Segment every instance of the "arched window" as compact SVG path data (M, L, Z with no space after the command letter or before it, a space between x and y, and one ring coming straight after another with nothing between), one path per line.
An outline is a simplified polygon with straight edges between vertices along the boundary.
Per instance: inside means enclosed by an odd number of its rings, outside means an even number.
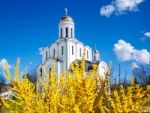
M61 54L63 55L64 50L62 49L64 49L62 45L62 47L61 50L62 48Z
M66 37L68 37L68 28L66 28Z
M55 49L53 49L53 57L55 57Z
M74 46L72 46L72 55L74 55Z
M89 53L87 49L87 59L89 59Z
M94 62L96 60L96 56L94 54Z
M63 29L61 27L61 39L63 36Z
M71 37L73 37L73 29L71 27Z
M51 74L51 68L49 68L49 78Z
M40 70L40 75L42 78L42 67Z
M46 61L48 58L48 52L46 50Z
M80 58L82 55L82 51L80 47Z

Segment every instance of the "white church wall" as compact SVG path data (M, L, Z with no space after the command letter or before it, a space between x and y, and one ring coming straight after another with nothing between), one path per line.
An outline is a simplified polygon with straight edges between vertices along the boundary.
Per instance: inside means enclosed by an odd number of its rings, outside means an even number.
M59 43L58 48L59 49L58 52L59 50L58 55L59 57L58 58L63 61L64 59L64 57L66 53L66 46L65 41L63 41ZM63 48L63 55L62 52L62 46Z
M76 46L77 50L77 58L75 58L80 60L83 56L84 48L84 47L83 43L79 42L77 44L77 48ZM81 50L81 55L80 52L80 48Z
M60 42L58 47L59 49L59 57L57 57L61 60L61 64L60 65L62 66L61 71L62 73L62 70L66 70L66 61L67 49L67 45L65 41L64 40ZM62 45L63 47L63 55L62 52Z
M41 90L41 86L40 82L43 78L43 77L40 72L41 72L42 65L39 65L37 71L37 82L36 87L38 88L36 88L39 92ZM43 71L42 72L43 74Z
M85 56L86 60L91 61L92 61L92 50L89 46L85 46Z
M76 54L75 47L75 43L73 42L68 42L67 46L68 44L68 49L67 62L67 71L69 69L70 65L75 59L76 58L75 55ZM73 50L72 52L72 48L73 46Z
M45 54L44 56L45 52L43 48L42 53L42 65L44 63L45 59Z
M55 50L55 58L57 58L57 43L53 43L50 48L50 57L54 57L54 48Z
M47 60L45 59L49 58L49 49L50 48L46 47L44 48L42 54L43 52L42 57L42 63L43 63ZM46 51L47 53L47 58L46 57Z
M108 70L108 66L105 62L101 61L98 66L98 72L103 79L104 79L106 74Z
M37 70L38 74L37 72L38 77L37 75L37 81L36 88L37 86L37 91L41 91L42 86L41 83L40 85L41 81L45 81L43 82L46 83L48 79L47 78L47 77L49 74L48 66L50 65L46 64L48 62L45 62L45 63L39 66ZM41 71L42 71L42 72L41 73Z
M57 74L60 74L62 71L62 66L61 62L57 62L55 59L51 58L49 59L43 64L39 66L38 67L37 71L39 72L38 75L39 77L40 75L40 79L44 79L46 76L46 74L49 75L51 70L54 69ZM40 71L42 68L42 76L40 72Z

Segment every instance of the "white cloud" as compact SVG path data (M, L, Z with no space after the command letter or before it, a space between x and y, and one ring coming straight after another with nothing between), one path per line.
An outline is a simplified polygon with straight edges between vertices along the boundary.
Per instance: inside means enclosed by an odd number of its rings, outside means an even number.
M145 37L150 38L150 32L145 32L144 35Z
M100 14L103 16L109 17L115 10L115 7L112 5L106 5L108 6L103 6L100 11Z
M131 12L139 11L138 10L139 3L140 5L143 1L144 3L144 0L116 0L107 5L103 6L100 10L100 14L103 16L109 17L110 15L114 13L114 14L119 15L123 14L130 11Z
M117 44L114 45L114 51L120 61L127 61L131 59L132 57L132 53L134 49L133 45L132 47L130 43L127 43L123 40L119 40Z
M5 59L1 59L0 62L0 68L5 69L3 70L7 69L10 69L12 66L7 63L9 62Z
M146 49L140 50L138 50L134 49L132 59L142 64L149 64L150 62L150 54Z
M119 12L132 11L137 11L138 9L138 5L144 1L145 0L116 0L115 4L117 9Z
M149 64L150 62L150 52L149 52L145 49L139 50L135 49L131 44L126 42L127 41L121 40L119 40L117 44L114 45L114 51L118 59L118 60L123 61L135 61L142 64Z

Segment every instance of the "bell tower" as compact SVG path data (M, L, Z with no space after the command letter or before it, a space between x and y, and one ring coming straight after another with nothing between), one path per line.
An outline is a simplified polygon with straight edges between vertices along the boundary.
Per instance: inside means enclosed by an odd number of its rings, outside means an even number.
M75 36L74 31L75 27L74 29L74 23L73 19L69 16L68 15L68 10L69 9L65 8L65 16L62 17L59 23L59 38L74 38Z
M93 61L99 61L100 60L100 56L99 51L95 49L93 53L93 57L94 57Z

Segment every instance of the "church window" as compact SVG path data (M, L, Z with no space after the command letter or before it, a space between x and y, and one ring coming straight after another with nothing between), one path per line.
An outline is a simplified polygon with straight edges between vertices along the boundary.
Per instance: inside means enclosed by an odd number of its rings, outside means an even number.
M74 55L74 46L72 46L72 55Z
M51 74L51 68L49 68L49 77Z
M42 78L42 67L40 70L40 75Z
M94 54L94 60L96 60L96 56Z
M89 52L87 50L87 59L89 59Z
M73 37L73 29L71 27L71 37Z
M66 28L66 37L68 37L68 28Z
M63 29L61 27L61 39L63 36L62 37L63 34Z
M55 49L53 49L53 57L55 57Z
M80 49L80 58L82 54L82 52L81 47Z
M48 58L48 52L46 50L46 61Z
M61 47L62 51L63 52L61 52L63 56L64 49L62 45L62 49Z

